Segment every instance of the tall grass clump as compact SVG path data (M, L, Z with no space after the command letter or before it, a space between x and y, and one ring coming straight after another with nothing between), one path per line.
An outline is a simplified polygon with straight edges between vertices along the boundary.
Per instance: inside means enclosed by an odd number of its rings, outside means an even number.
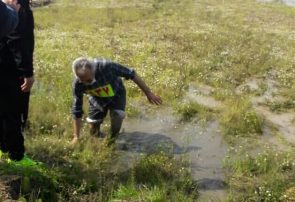
M191 121L195 118L197 118L199 120L210 120L208 119L212 118L212 114L214 110L207 108L204 106L195 102L183 102L185 103L178 104L174 106L173 105L176 114L177 114L178 117L179 115L180 121L184 121L186 122Z
M227 106L220 114L220 122L222 131L225 136L229 138L234 137L244 137L262 134L262 120L256 113L252 108L250 103L247 100L236 97L231 99L233 100L228 102L226 106Z
M193 181L191 180L189 171L186 167L184 163L172 157L170 157L163 153L154 154L143 156L140 160L134 167L131 172L129 180L125 183L120 185L117 190L114 194L113 199L121 200L142 201L194 201L198 195L197 188Z

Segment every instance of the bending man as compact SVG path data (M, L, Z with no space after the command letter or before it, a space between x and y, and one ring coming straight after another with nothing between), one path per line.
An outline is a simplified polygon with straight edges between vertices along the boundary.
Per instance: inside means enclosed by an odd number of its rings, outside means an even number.
M97 136L101 136L100 126L107 114L108 110L110 110L111 124L111 139L114 140L117 136L121 128L122 123L125 116L126 95L126 91L121 77L133 80L145 94L150 102L158 105L162 103L161 98L153 93L141 78L136 73L133 69L128 68L124 66L105 59L96 59L92 60L85 58L79 58L74 61L72 66L75 77L73 84L73 91L74 99L72 111L74 119L74 136L73 143L77 142L80 136L81 120L82 114L83 94L89 95L89 111L87 121L90 125L90 133Z

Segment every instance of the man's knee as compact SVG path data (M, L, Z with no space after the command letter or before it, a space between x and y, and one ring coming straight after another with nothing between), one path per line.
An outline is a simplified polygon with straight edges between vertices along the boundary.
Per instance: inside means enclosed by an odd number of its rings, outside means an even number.
M125 112L126 111L120 110L111 110L110 114L111 118L111 119L122 120L124 119L126 115Z
M125 117L125 112L122 110L113 110L110 112L111 120L111 137L114 138L119 134L122 124L123 120Z

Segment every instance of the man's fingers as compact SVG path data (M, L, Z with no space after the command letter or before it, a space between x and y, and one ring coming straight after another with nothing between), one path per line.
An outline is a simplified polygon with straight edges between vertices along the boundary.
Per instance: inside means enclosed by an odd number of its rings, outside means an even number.
M27 85L27 80L25 80L23 84L22 83L21 88L25 88Z
M30 91L30 90L32 86L32 84L29 84L31 83L25 81L21 86L21 90L24 92L26 92Z
M149 99L152 104L161 105L162 103L162 101L160 97L154 97L156 98Z
M30 78L26 78L25 77L24 82L21 86L22 91L26 92L30 91L30 90L32 87L34 82L34 78L32 77L28 77Z

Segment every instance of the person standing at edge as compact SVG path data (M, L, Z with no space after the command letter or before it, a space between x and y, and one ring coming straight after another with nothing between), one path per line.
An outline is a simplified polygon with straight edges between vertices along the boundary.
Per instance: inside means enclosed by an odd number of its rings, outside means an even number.
M34 82L33 69L33 57L35 41L34 38L34 17L31 8L30 9L31 0L18 0L22 8L19 13L20 23L19 21L20 27L20 33L23 39L23 46L25 51L23 51L23 61L25 68L18 68L19 72L19 84L22 90L21 95L20 105L21 109L22 127L22 131L24 131L28 117L30 91L32 87Z
M22 132L22 126L23 124L22 117L25 113L25 108L28 104L25 97L32 87L34 82L33 71L34 30L34 24L33 15L29 4L29 0L18 0L18 2L21 6L19 13L19 22L16 29L10 34L0 40L0 91L1 95L0 104L0 150L3 152L7 152L10 159L15 161L19 161L30 164L35 163L25 155L24 138Z
M1 1L0 2L0 39L12 32L16 27L18 23L18 12L20 8L20 4L18 4L17 0L3 0Z
M98 59L90 59L83 57L79 57L73 63L72 68L75 78L73 82L73 98L74 96L72 111L74 122L74 135L72 143L76 143L80 136L81 123L83 99L83 94L89 95L89 109L87 121L90 125L90 135L101 136L100 127L109 110L110 110L111 124L111 143L115 140L120 131L123 120L125 117L126 91L121 77L133 80L145 94L150 102L157 105L162 104L162 101L160 97L154 94L141 78L141 77L137 75L135 71L122 65L103 58Z

